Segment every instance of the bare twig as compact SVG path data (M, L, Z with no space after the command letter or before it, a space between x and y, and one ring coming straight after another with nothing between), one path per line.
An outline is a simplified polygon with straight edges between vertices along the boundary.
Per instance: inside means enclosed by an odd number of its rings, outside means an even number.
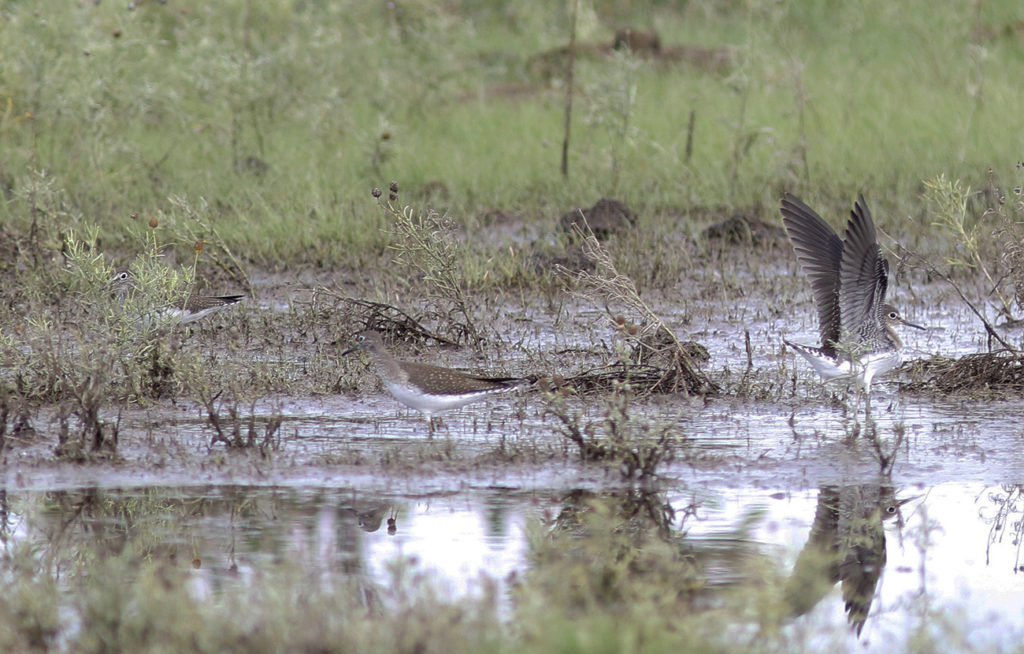
M566 79L566 93L564 119L564 132L561 157L561 170L563 177L567 179L569 175L568 164L568 155L570 142L571 120L574 91L574 70L576 55L576 32L579 0L573 0L570 22L570 36L568 48Z
M472 346L479 348L483 339L471 314L464 272L460 266L461 246L453 234L454 228L450 219L431 209L419 213L409 206L400 209L388 201L380 200L380 204L395 220L392 227L392 237L388 247L395 252L395 261L418 273L433 291L432 298L440 303L436 305L445 316L446 323L455 329L457 341L467 337Z
M404 338L411 336L419 340L432 340L447 345L458 345L454 341L430 330L417 318L392 305L343 295L334 290L324 287L316 287L312 300L314 306L323 296L332 298L347 305L357 313L355 320L364 328Z
M976 316L985 328L990 340L996 340L1003 348L1015 352L1019 351L1004 340L976 306L967 297L956 282L947 274L939 270L927 259L921 255L903 246L897 246L898 254L901 258L910 258L916 261L930 274L943 280L953 288L963 302Z
M581 220L572 226L580 241L584 256L595 264L595 272L571 271L561 266L556 267L557 273L571 280L582 290L576 294L591 302L599 298L604 303L610 302L625 307L641 316L639 331L636 335L638 342L643 342L642 337L661 337L669 342L672 355L672 363L666 375L679 376L681 383L672 384L685 392L712 392L717 388L693 363L689 352L657 314L642 300L634 283L630 278L618 271L610 254L600 243L594 235L581 212ZM663 377L655 386L660 386L667 378Z

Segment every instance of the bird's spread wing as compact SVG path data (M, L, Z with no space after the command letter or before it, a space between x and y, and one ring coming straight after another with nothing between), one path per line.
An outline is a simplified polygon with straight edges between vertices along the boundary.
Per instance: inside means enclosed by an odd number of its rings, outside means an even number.
M835 343L840 339L840 278L844 249L843 242L833 229L814 211L797 197L787 193L782 199L781 210L783 221L797 257L812 286L815 304L818 311L822 348L829 355L835 356Z
M883 330L880 314L887 290L889 266L876 241L876 233L872 219L863 196L859 196L846 229L840 272L839 305L842 325L845 331L843 337L853 344L862 343L872 334Z

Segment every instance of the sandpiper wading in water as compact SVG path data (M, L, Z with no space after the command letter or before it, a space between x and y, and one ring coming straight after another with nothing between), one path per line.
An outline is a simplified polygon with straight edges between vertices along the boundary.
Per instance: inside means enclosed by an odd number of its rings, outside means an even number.
M200 319L213 312L223 309L244 299L245 295L209 296L202 296L191 293L181 297L181 299L167 306L156 309L153 316L158 324L186 324ZM125 305L129 295L137 289L133 275L127 271L121 271L115 274L111 281L116 291L119 303Z
M784 224L800 264L811 283L819 319L821 347L784 342L807 360L825 381L838 380L854 380L867 396L866 409L870 413L870 386L873 379L897 367L901 361L902 342L894 327L899 324L919 329L925 328L905 320L894 306L885 302L888 283L889 265L877 243L875 228L864 197L859 195L849 218L843 239L815 212L798 198L788 193L782 198L781 209Z
M372 330L366 330L355 335L356 345L342 353L343 356L357 350L364 350L370 354L377 373L389 392L401 403L422 413L427 420L433 435L433 415L444 411L461 407L493 395L503 393L530 382L531 378L485 377L466 374L456 370L433 365L397 360L386 348L380 334Z

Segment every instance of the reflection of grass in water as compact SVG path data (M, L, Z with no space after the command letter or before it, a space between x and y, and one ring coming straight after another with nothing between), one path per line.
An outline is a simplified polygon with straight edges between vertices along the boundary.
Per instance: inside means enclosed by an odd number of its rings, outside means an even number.
M690 538L686 530L700 514L699 503L669 505L660 492L633 487L605 493L573 491L560 498L557 513L531 521L527 534L527 564L503 583L484 577L469 580L470 593L459 597L427 571L430 564L405 557L388 562L383 580L368 581L360 565L348 567L349 557L363 550L347 547L326 558L306 532L294 530L293 515L309 516L305 502L282 490L225 487L209 498L174 489L152 489L126 493L95 490L5 496L3 533L9 537L0 569L6 588L0 599L0 648L10 652L58 646L69 651L418 651L422 652L819 651L824 639L844 652L852 643L843 617L832 623L822 616L792 626L782 599L788 573L750 536L766 516L754 507L723 533ZM907 616L894 647L965 642L970 630L967 614L960 607L939 605L927 594L923 567L921 589L909 605L881 607ZM385 530L383 517L396 517L402 531L402 513L390 503L341 495L320 499L341 507L338 518L356 532ZM925 558L935 532L926 518L906 535Z
M671 511L656 494L628 491L615 498L571 496L549 535L539 523L533 538L531 570L516 579L512 608L502 601L500 584L481 578L467 597L457 598L409 558L390 562L386 581L375 583L319 560L312 570L303 568L310 551L264 563L241 559L236 578L216 580L216 569L204 575L203 547L234 536L204 534L214 516L231 514L232 528L244 533L251 518L274 522L265 512L275 506L271 497L252 499L243 491L208 500L186 499L161 490L128 497L101 491L47 496L45 501L10 505L46 557L37 559L27 538L17 542L3 565L7 588L0 601L0 644L7 652L62 643L72 651L128 650L133 651L413 651L436 652L547 651L556 640L587 642L589 632L603 622L602 633L612 636L607 620L627 630L614 646L641 636L669 645L714 643L716 636L700 635L692 599L706 589L695 548L688 548ZM216 586L216 592L196 591L201 580Z
M576 122L574 176L569 183L554 174L557 156L549 141L561 128L546 83L530 78L522 63L563 38L565 15L542 5L375 3L230 3L211 13L150 3L73 3L56 11L12 4L0 26L1 66L0 137L3 142L0 313L3 409L22 416L41 404L59 402L68 442L96 443L96 426L110 445L116 407L155 395L188 402L227 387L242 404L263 393L336 393L359 388L362 370L338 366L330 343L353 326L352 316L297 302L278 314L244 309L191 341L154 345L101 328L111 306L87 253L65 249L75 238L131 259L140 243L132 227L158 216L185 262L196 239L220 245L214 267L229 269L243 259L274 270L311 266L359 279L352 294L371 294L388 259L368 189L394 177L412 191L439 177L451 192L448 213L464 218L464 251L454 260L472 293L487 297L497 287L525 294L539 288L551 307L559 302L543 254L559 246L553 215L616 188L641 215L641 234L611 243L616 259L644 291L694 281L690 271L718 265L651 232L678 233L691 208L773 207L779 187L847 204L854 188L868 188L890 214L918 215L918 183L942 170L977 187L986 166L1009 166L1020 154L1001 117L1017 115L1019 76L1013 67L985 63L1016 60L1016 2L944 3L871 1L865 4L763 3L681 11L672 6L597 3L593 39L609 24L656 23L665 39L740 46L740 67L729 77L683 67L638 65L621 115L629 132ZM552 641L570 648L685 645L725 631L731 616L685 613L670 624L656 600L586 610L577 624L561 610L519 615L515 636L482 604L427 603L428 590L393 591L391 609L370 621L356 586L311 584L296 570L283 569L249 586L223 600L190 598L179 573L140 554L141 549L82 567L93 585L80 578L67 597L30 565L32 552L15 551L1 603L0 637L9 652L52 643L58 603L67 602L126 648L138 648L147 627L172 649L250 649L292 637L329 648L415 649L417 643L443 651L545 649ZM474 218L490 207L512 208L538 229L538 242L492 247ZM626 571L613 580L623 597L640 596L643 589L621 587L641 578L651 592L678 593L673 581ZM414 453L409 460L466 464L457 436L442 449ZM520 82L530 90L514 101L482 100L480 90L494 83ZM597 58L580 67L579 87L599 90L609 65ZM554 447L515 441L513 456L543 459ZM729 311L743 281L722 279L722 311ZM684 154L682 125L694 111L693 157ZM523 590L540 607L550 597L532 580ZM770 632L750 648L789 649ZM765 602L754 596L748 612L760 616ZM477 319L490 308L474 295ZM784 393L782 369L770 396Z

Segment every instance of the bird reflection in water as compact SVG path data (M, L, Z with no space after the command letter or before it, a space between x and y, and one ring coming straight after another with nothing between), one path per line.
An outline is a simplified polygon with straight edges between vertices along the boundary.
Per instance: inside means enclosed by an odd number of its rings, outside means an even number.
M886 560L885 522L896 517L899 529L903 525L901 506L917 497L898 499L894 487L880 484L863 484L843 486L823 486L819 490L816 512L807 543L799 555L792 574L786 583L784 594L791 613L794 617L808 613L839 581L849 624L859 636L867 619Z

